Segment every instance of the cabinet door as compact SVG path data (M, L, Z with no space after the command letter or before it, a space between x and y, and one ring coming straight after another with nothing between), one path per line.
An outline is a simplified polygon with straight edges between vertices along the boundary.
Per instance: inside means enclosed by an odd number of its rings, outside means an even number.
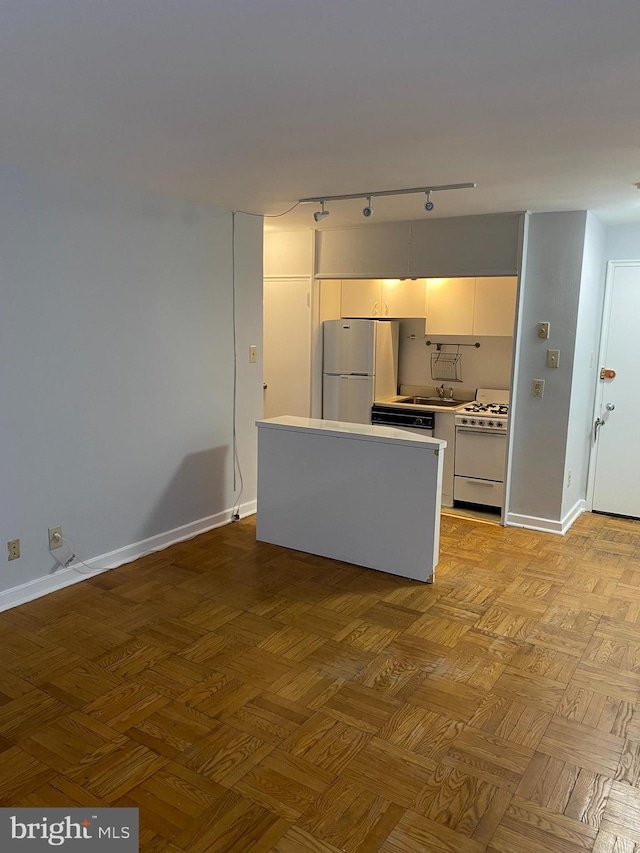
M382 294L382 283L380 279L362 279L360 280L343 280L341 298L341 316L347 318L378 318L382 316L381 308Z
M410 280L386 279L382 283L381 306L383 317L396 318L425 318L425 279Z
M473 334L480 336L512 336L514 331L517 282L517 277L487 277L476 279L473 326Z
M320 277L342 278L349 277L373 277L386 278L407 276L410 231L411 223L405 222L380 225L370 225L334 230L330 229L317 231L316 256L316 274Z
M426 316L425 333L429 335L473 335L473 321L475 286L475 278L438 278L426 280Z

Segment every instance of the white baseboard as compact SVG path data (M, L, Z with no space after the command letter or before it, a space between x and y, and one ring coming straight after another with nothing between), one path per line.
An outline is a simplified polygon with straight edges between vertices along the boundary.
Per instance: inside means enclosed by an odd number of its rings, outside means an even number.
M89 577L112 569L152 553L161 551L173 544L191 539L198 535L231 522L233 513L232 508L222 512L179 527L138 542L87 560L84 563L94 571L90 572L80 564L60 569L48 575L0 592L0 612L4 611L82 581ZM256 499L241 505L239 510L240 518L256 513Z
M523 515L515 513L507 513L505 520L505 526L512 526L521 527L541 532L547 532L559 535L564 535L579 516L587 510L586 500L583 499L578 501L566 515L560 520L555 520Z

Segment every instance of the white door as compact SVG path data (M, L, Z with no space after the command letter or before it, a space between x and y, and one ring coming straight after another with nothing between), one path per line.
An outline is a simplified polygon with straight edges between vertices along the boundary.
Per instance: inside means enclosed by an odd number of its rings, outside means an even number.
M616 371L615 378L598 380L596 415L603 423L597 430L593 506L595 511L631 516L640 518L640 456L637 439L637 425L640 420L640 371L636 354L640 313L640 262L632 264L611 264L607 284L600 363L600 367Z
M264 310L263 321L264 346L263 380L266 387L264 391L264 417L269 418L283 415L310 416L311 339L310 322L310 278L294 278L290 279L265 279L263 295Z

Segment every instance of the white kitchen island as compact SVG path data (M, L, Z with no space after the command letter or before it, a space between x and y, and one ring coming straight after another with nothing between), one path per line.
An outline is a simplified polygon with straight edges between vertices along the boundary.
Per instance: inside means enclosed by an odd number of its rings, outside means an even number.
M394 428L288 416L257 421L258 442L257 539L263 541L417 580L431 582L438 559L442 476L445 441Z

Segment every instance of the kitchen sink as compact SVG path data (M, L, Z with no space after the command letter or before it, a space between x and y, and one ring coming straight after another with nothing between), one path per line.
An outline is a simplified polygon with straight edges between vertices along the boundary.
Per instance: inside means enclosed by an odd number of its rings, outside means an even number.
M425 397L414 396L404 398L399 402L422 405L435 406L447 408L454 407L462 405L465 401L457 400L449 398L442 398L437 396L433 397Z

